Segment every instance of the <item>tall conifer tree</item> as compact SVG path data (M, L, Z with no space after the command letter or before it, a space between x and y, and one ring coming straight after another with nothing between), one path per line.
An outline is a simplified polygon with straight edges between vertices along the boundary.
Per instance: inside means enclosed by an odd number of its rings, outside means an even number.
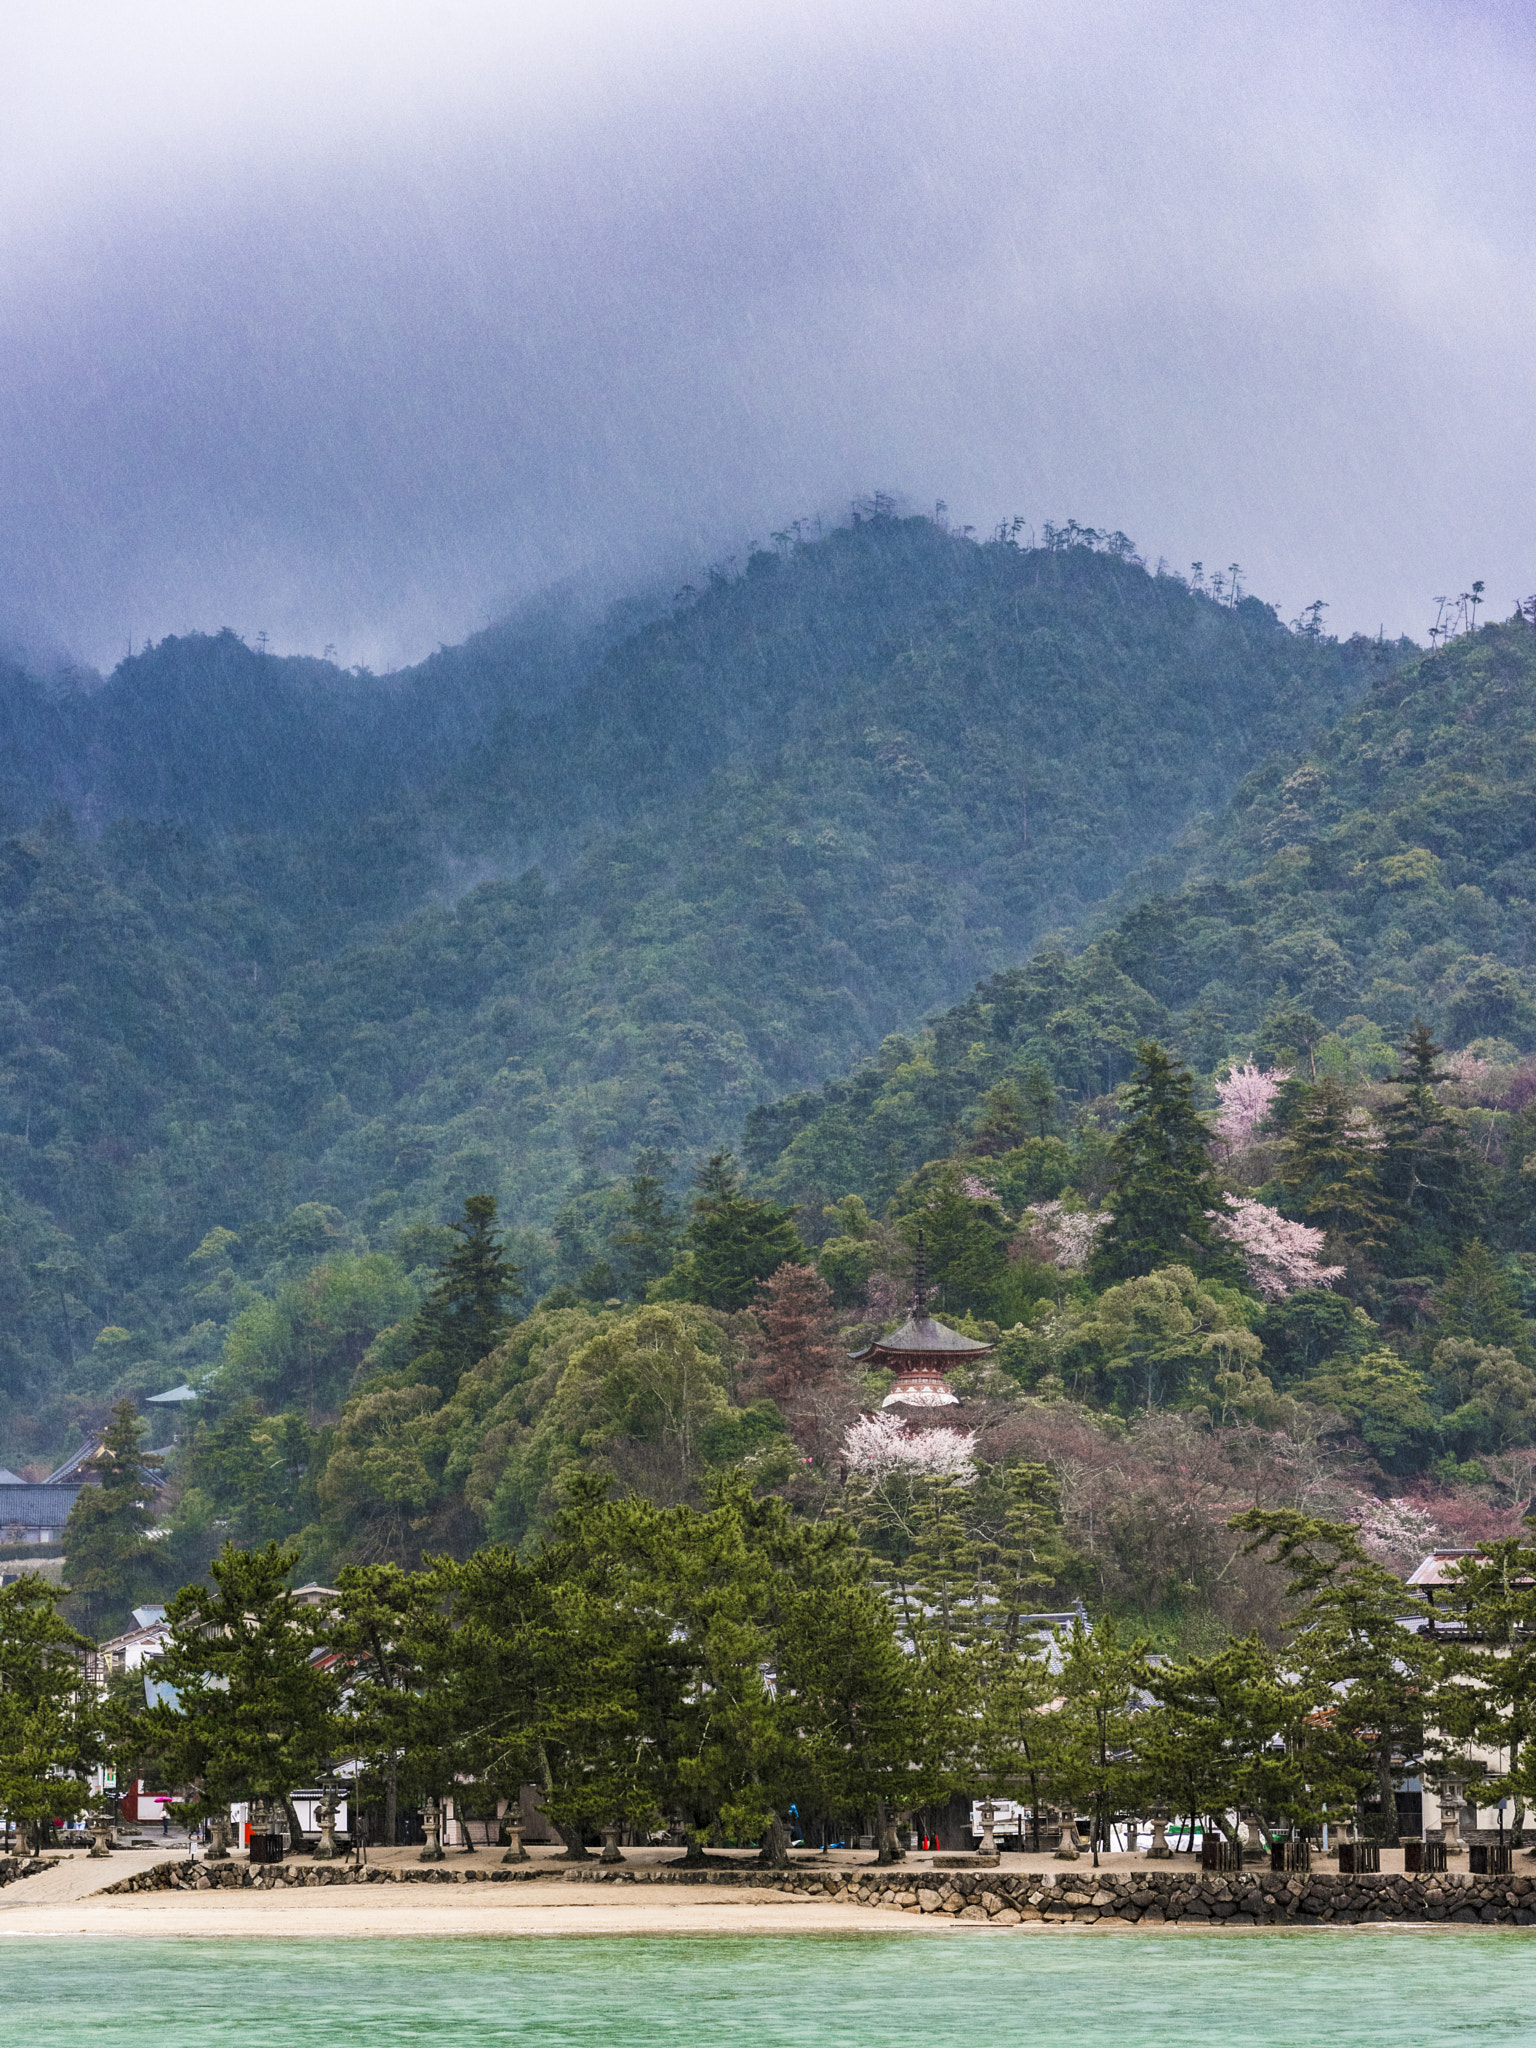
M1434 1086L1450 1077L1437 1065L1443 1051L1425 1025L1417 1020L1402 1051L1403 1071L1388 1084L1398 1092L1397 1099L1376 1113L1384 1141L1380 1170L1383 1187L1394 1212L1396 1228L1388 1248L1389 1266L1399 1272L1441 1271L1480 1230L1486 1192L1457 1117L1435 1098Z
M128 1626L128 1608L158 1588L163 1554L150 1534L156 1490L153 1477L163 1461L141 1449L142 1429L131 1400L118 1401L103 1442L91 1465L100 1482L84 1486L72 1508L64 1530L65 1574L78 1620L95 1635Z
M712 1155L695 1174L696 1195L686 1236L693 1258L695 1297L711 1307L733 1310L750 1306L758 1284L784 1264L806 1265L810 1258L796 1231L792 1211L776 1203L745 1196L732 1154L725 1152Z
M1192 1075L1155 1041L1144 1041L1137 1047L1137 1065L1127 1088L1126 1117L1110 1149L1113 1179L1107 1203L1113 1215L1100 1237L1091 1266L1092 1283L1102 1288L1171 1264L1187 1265L1203 1276L1240 1278L1241 1268L1234 1252L1215 1235L1212 1217L1226 1207L1212 1170L1209 1129L1194 1107Z
M493 1196L479 1195L466 1198L463 1216L449 1226L461 1239L439 1264L439 1278L417 1312L414 1331L417 1349L410 1370L420 1382L433 1384L450 1397L465 1372L492 1351L507 1333L511 1304L520 1291L522 1272L506 1255L496 1230L497 1206Z
M1328 1079L1297 1090L1280 1159L1279 1177L1286 1190L1289 1211L1308 1224L1326 1230L1359 1251L1379 1247L1390 1230L1390 1208L1379 1181L1378 1163L1379 1146L1366 1122L1356 1119L1346 1092L1335 1080Z

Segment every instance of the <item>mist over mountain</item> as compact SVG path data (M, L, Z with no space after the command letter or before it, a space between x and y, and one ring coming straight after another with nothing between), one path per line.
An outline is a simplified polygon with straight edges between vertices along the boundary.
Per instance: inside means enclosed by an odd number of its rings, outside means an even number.
M819 1085L1064 930L1220 806L1259 763L1336 717L1400 658L1398 649L1287 629L1264 603L1148 572L1124 538L1066 529L1038 548L973 538L875 507L842 530L781 541L667 607L515 621L387 679L269 655L227 634L170 639L131 658L96 690L47 688L12 670L0 695L12 832L0 850L4 1369L13 1427L42 1442L112 1389L205 1365L253 1286L331 1248L388 1248L482 1189L497 1194L537 1294L561 1256L547 1232L569 1194L624 1174L641 1148L688 1160L736 1139L754 1106ZM192 1258L213 1232L235 1234L215 1282Z

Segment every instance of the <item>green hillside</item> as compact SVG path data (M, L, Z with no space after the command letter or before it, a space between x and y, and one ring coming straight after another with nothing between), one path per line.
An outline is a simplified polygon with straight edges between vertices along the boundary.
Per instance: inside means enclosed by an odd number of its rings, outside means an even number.
M1270 752L1333 717L1393 655L1287 630L1256 600L1223 605L1141 565L1121 539L1070 533L1029 551L879 514L810 542L787 541L651 619L641 605L594 622L526 621L382 682L250 650L231 635L161 642L91 692L46 691L18 677L4 700L30 806L0 853L4 1372L14 1428L47 1445L108 1392L207 1364L239 1302L326 1249L388 1250L404 1228L450 1217L468 1192L495 1192L537 1292L556 1269L548 1228L569 1192L619 1177L643 1147L687 1159L734 1139L755 1104L818 1084L1064 928L1211 810ZM236 1236L217 1288L188 1259L215 1229Z
M1055 945L985 981L921 1032L894 1038L848 1077L753 1111L744 1152L766 1186L819 1212L821 1204L853 1191L883 1199L920 1163L948 1152L981 1114L987 1092L1040 1062L1067 1096L1087 1101L1125 1079L1136 1039L1156 1035L1205 1073L1227 1059L1288 1052L1345 1074L1383 1075L1414 1017L1421 1016L1453 1047L1496 1038L1511 1052L1536 1050L1536 633L1521 620L1487 627L1379 677L1361 703L1303 750L1276 755L1249 775L1226 810L1187 834L1162 867L1183 869L1183 887L1154 894L1145 871L1121 891L1135 906L1104 922L1079 952Z

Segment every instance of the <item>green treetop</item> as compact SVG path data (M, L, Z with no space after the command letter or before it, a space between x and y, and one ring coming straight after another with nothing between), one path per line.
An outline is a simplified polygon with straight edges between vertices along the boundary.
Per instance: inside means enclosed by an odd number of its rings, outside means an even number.
M158 1587L164 1555L150 1534L157 1491L152 1477L163 1461L141 1449L142 1428L131 1401L125 1399L117 1403L101 1446L90 1465L100 1484L83 1486L64 1527L65 1574L77 1616L92 1633L108 1632L126 1623L126 1610Z
M950 1313L988 1313L1008 1270L1007 1245L1014 1231L997 1203L971 1197L958 1170L945 1169L934 1188L924 1188L917 1206L902 1219L902 1232L914 1254L921 1236L928 1271L938 1288L943 1308Z
M1137 1046L1137 1065L1125 1092L1125 1119L1112 1145L1111 1219L1101 1234L1089 1269L1093 1284L1101 1287L1148 1273L1161 1265L1184 1264L1204 1276L1237 1278L1241 1269L1236 1256L1215 1234L1212 1217L1226 1208L1210 1163L1211 1132L1194 1107L1192 1075L1157 1043L1148 1039Z
M639 1157L628 1185L624 1227L612 1236L612 1246L622 1256L628 1292L643 1299L647 1287L671 1270L682 1225L675 1206L668 1194L664 1174L671 1169L664 1155L650 1150Z
M1376 1114L1384 1137L1379 1176L1397 1225L1388 1252L1391 1268L1400 1273L1442 1271L1459 1250L1479 1233L1487 1196L1482 1174L1467 1146L1461 1120L1437 1100L1433 1088L1448 1077L1437 1065L1442 1051L1427 1028L1417 1021L1403 1050L1403 1071L1389 1082L1399 1096Z
M1367 1119L1357 1116L1343 1088L1333 1079L1293 1089L1278 1172L1290 1213L1363 1252L1381 1246L1390 1228L1390 1206L1382 1190L1378 1170L1379 1147Z
M417 1311L412 1330L414 1354L408 1369L413 1382L433 1385L450 1397L465 1373L498 1346L506 1334L511 1304L520 1293L521 1270L506 1257L496 1230L497 1206L493 1196L479 1194L466 1199L463 1216L449 1226L461 1240L438 1265L439 1278Z
M1501 1263L1481 1239L1474 1239L1462 1252L1436 1297L1440 1333L1444 1339L1462 1339L1476 1346L1507 1349L1526 1368L1536 1367L1536 1347L1533 1343L1531 1323L1523 1313L1516 1291Z
M72 1817L89 1805L89 1767L103 1755L94 1695L83 1679L82 1657L90 1645L58 1612L60 1593L28 1573L0 1591L0 1811L28 1832L36 1849L45 1846L54 1817Z
M176 1784L196 1786L192 1812L221 1813L232 1799L286 1800L293 1788L311 1781L338 1746L338 1679L313 1658L327 1642L331 1616L297 1600L286 1582L299 1553L272 1544L253 1552L226 1545L208 1568L213 1583L184 1586L168 1604L170 1633L155 1674L169 1690L142 1718L144 1735L155 1743L163 1773Z
M713 1154L695 1173L696 1196L692 1204L683 1257L651 1291L658 1298L691 1299L717 1309L738 1310L752 1305L757 1285L784 1264L806 1265L811 1259L795 1228L792 1211L774 1202L750 1198L742 1192L738 1170L730 1152Z

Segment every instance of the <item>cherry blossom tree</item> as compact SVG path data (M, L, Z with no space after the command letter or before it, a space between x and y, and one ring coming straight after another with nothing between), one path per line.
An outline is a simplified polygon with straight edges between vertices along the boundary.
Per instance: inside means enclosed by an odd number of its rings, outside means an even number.
M963 1175L960 1182L961 1191L972 1201L995 1203L999 1201L998 1193L975 1175Z
M909 1430L900 1419L887 1413L862 1416L848 1428L843 1447L843 1459L849 1471L866 1475L877 1482L897 1472L914 1477L969 1479L974 1475L973 1459L977 1441L976 1433L949 1429Z
M1283 1217L1278 1211L1250 1198L1232 1198L1228 1216L1211 1215L1217 1230L1235 1242L1248 1269L1253 1285L1265 1300L1277 1300L1302 1289L1328 1287L1345 1273L1343 1266L1323 1266L1319 1256L1327 1233Z
M1286 1069L1263 1072L1252 1062L1232 1068L1227 1077L1215 1083L1220 1106L1216 1122L1217 1135L1229 1154L1248 1148L1255 1142L1261 1127L1266 1121L1282 1083L1291 1077Z
M1088 1262L1099 1234L1112 1219L1109 1211L1092 1212L1066 1211L1059 1199L1035 1204L1026 1214L1025 1227L1010 1249L1017 1255L1025 1256L1072 1271L1082 1270Z
M1431 1516L1412 1500L1400 1496L1384 1500L1366 1496L1358 1522L1361 1541L1368 1552L1391 1567L1415 1566L1435 1547L1440 1531Z

